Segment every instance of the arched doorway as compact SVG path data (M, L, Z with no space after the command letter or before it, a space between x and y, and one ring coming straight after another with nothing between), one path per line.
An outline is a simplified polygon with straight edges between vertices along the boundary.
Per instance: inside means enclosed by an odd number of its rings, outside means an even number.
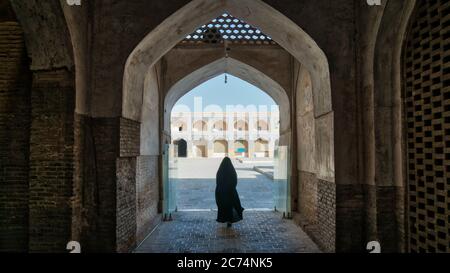
M139 120L144 124L148 123L134 107L141 104L141 98L151 93L153 97L165 102L164 109L161 110L164 131L158 143L163 143L170 139L170 121L168 114L179 96L185 93L202 82L224 71L220 64L228 64L231 71L225 71L231 74L235 73L252 81L257 85L272 83L264 77L264 73L249 73L246 66L235 62L232 58L224 58L211 64L215 69L205 69L206 66L201 66L190 75L189 81L182 77L172 87L168 92L155 89L150 84L158 81L152 81L149 77L155 77L159 61L165 54L185 37L213 18L227 12L259 28L266 33L292 56L294 60L311 73L312 88L314 109L313 122L317 124L316 129L316 142L311 144L321 148L316 151L320 155L315 163L315 175L318 181L323 182L330 191L335 192L334 175L334 131L333 127L334 119L332 110L330 82L328 62L324 53L311 38L300 28L287 18L262 1L258 0L246 1L223 1L212 4L208 1L202 0L192 1L161 24L156 31L151 32L135 49L129 57L125 68L124 79L124 89L122 113L124 117L133 120ZM263 88L268 92L273 92L273 98L281 105L280 110L283 112L280 127L281 134L280 145L288 145L293 141L297 141L297 137L292 135L290 119L294 117L291 106L291 102L283 88ZM330 249L334 249L334 201L330 201L318 207L333 214L327 218L332 220L321 223L319 227L320 232L332 231L324 244ZM155 122L152 126L159 129L159 124ZM175 32L169 31L175 27L180 31ZM196 8L200 6L206 7L200 11ZM250 71L255 71L255 67L250 67Z
M264 158L265 157L269 157L269 142L260 138L255 141L255 157L260 157Z
M175 141L174 144L175 145L177 146L177 157L184 158L186 158L188 156L187 147L187 141L183 139L182 139Z
M220 57L220 58L204 65L205 66L192 70L190 67L180 74L178 81L170 82L168 91L165 97L164 108L164 130L166 134L170 134L171 120L170 121L171 113L176 102L184 95L196 87L224 73L234 76L247 82L259 88L269 95L280 107L280 115L284 118L279 120L280 124L280 134L286 136L282 139L282 143L287 145L291 126L291 114L290 116L291 106L285 89L286 85L274 80L269 74L274 77L275 71L267 69L267 74L252 66L230 57L226 58ZM225 121L226 128L236 130L236 122L240 122L244 131L250 127L243 117L240 116L235 119ZM175 68L173 72L177 72Z
M201 158L206 158L207 156L207 149L205 144L198 144L194 146L194 157Z
M215 141L214 142L214 156L222 158L228 155L228 142L225 140L217 140Z
M235 147L235 132L234 127L226 131L210 130L200 135L195 132L188 133L193 139L186 139L193 147L193 156L189 155L189 160L177 160L177 176L172 179L177 185L177 193L176 193L178 212L183 213L196 211L216 209L214 198L214 189L216 174L221 162L225 156L230 156L236 168L236 173L240 178L238 187L244 197L240 200L247 209L270 210L275 207L272 188L274 184L268 178L257 173L249 163L245 164L239 161L239 153L248 154L249 134L244 142L246 147L243 151L239 146ZM226 85L223 80L224 75L220 75L203 83L186 93L173 107L172 122L182 117L186 120L190 119L194 127L198 124L216 125L216 128L223 130L227 128L226 123L234 124L237 115L243 114L242 108L237 107L235 112L225 111L233 108L228 104L214 105L215 101L220 104L231 96L230 102L247 104L259 99L270 105L276 106L276 102L262 90L242 79L229 75ZM195 105L195 99L204 98L204 107L191 112L180 112L180 109L188 109ZM198 159L198 149L200 145L207 148L207 157ZM268 112L260 111L261 116L270 116ZM274 107L278 110L272 115L279 117L278 107ZM175 126L170 134L177 135ZM252 198L248 198L249 192L252 194ZM238 153L234 152L237 147ZM192 126L187 124L188 128ZM251 106L248 111L252 110ZM248 116L247 112L243 113ZM279 133L275 137L279 137Z
M244 140L238 140L234 142L235 150L234 152L237 157L248 157L249 155L248 141Z

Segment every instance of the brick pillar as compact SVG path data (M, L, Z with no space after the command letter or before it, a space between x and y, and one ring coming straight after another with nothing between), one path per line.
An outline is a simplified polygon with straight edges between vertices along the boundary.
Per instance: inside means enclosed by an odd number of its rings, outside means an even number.
M98 252L112 252L116 251L116 232L117 180L117 163L116 161L119 156L120 140L120 118L92 118L92 134L95 158L95 171L96 177L94 181L94 192L96 200L95 206L86 209L95 210L90 215L95 216L89 224L94 226L87 238L86 243L90 243L91 251Z
M382 246L382 253L397 253L402 251L403 238L400 236L399 231L404 220L404 187L386 186L380 186L376 188L377 206L377 220L376 218L378 240Z
M335 189L336 201L336 252L365 252L364 237L363 233L365 221L364 218L364 191L362 185L351 185L353 184L345 185L337 184Z
M116 234L117 238L116 247L116 252L127 252L133 250L136 245L136 233L137 229L136 216L136 203L137 169L137 159L140 154L140 123L131 120L120 118L120 152L119 157L116 162L116 176L117 182L116 205Z
M28 177L30 124L31 120L30 113L30 96L31 74L28 63L22 31L17 22L8 21L0 23L0 152L0 251L17 252L27 251L28 247Z
M116 190L117 186L116 171L116 160L119 156L119 118L93 118L85 115L75 114L75 142L74 155L76 159L75 163L74 188L74 196L72 199L73 212L72 219L72 239L81 242L83 252L114 252L116 249Z
M75 105L74 74L64 69L49 71L38 71L33 73L33 81L31 94L32 116L30 143L30 170L29 193L29 251L34 252L66 252L66 245L71 236L71 205L70 200L73 194L73 170L74 156L73 152L74 136L74 109Z

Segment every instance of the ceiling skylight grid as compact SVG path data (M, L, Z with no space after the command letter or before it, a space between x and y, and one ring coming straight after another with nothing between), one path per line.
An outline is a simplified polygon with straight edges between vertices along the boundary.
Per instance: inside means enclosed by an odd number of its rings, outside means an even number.
M226 40L233 43L254 44L275 44L275 42L269 37L256 28L243 21L225 13L208 23L202 26L194 32L186 37L183 42L186 43L207 43L211 44L222 43Z

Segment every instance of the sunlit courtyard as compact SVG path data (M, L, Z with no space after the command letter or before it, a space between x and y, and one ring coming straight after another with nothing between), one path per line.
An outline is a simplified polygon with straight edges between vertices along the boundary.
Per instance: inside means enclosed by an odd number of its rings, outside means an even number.
M175 177L173 180L176 185L176 202L178 210L205 210L216 209L215 197L216 173L219 167L221 160L220 158L202 159L191 159L177 158ZM238 175L238 184L237 189L241 199L242 206L248 210L270 210L275 208L274 197L276 188L273 180L261 173L255 171L255 167L260 166L266 166L266 168L273 168L273 161L268 160L266 161L259 160L247 161L232 160Z

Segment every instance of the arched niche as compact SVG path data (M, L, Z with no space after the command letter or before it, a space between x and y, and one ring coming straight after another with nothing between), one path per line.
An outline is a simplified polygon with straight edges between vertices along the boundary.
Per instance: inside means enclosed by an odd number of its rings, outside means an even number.
M200 132L204 132L208 131L208 126L207 122L206 122L202 120L198 120L194 122L193 126L193 130L196 131Z

